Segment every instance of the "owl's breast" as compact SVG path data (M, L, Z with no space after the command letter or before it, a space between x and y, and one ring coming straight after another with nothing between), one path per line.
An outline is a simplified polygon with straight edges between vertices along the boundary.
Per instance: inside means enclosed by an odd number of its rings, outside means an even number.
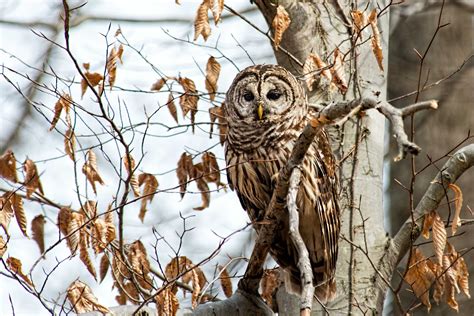
M260 213L267 208L269 202L272 196L274 180L280 169L286 162L290 153L290 149L285 146L279 149L275 148L260 147L252 152L239 152L234 150L231 146L227 146L226 151L226 155L228 180L232 188L236 190L242 204L253 220L259 215L254 212Z

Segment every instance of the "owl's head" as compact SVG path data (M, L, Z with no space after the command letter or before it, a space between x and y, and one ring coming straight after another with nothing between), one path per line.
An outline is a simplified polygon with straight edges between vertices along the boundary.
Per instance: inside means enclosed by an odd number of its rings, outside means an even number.
M288 119L294 120L302 118L307 111L307 105L305 93L301 86L293 75L283 67L276 65L258 65L251 66L241 71L235 78L226 96L226 107L227 119L230 125L239 124L262 126Z

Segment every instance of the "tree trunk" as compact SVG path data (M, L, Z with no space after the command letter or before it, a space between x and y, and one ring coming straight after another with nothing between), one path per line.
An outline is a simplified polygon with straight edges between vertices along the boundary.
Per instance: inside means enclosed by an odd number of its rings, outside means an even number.
M342 193L341 197L342 221L341 238L339 242L339 256L336 276L338 289L338 298L328 306L333 314L361 314L372 311L382 311L384 292L379 291L379 280L366 255L360 251L367 249L369 255L375 265L382 255L387 242L386 234L383 225L383 191L382 184L385 120L383 116L375 111L369 111L362 118L348 121L340 130L332 130L333 148L340 159L347 156L340 169ZM343 13L338 13L337 1L330 1L324 5L305 2L279 1L289 14L292 20L289 28L285 31L281 45L284 50L278 49L275 53L279 64L284 66L297 75L302 75L302 69L285 51L289 52L303 64L309 54L314 51L324 60L331 60L333 51L337 46L342 53L351 52L351 28L341 23L341 19L350 16L349 4L343 7ZM367 42L345 56L345 72L350 81L348 93L344 96L338 93L325 93L321 88L310 94L310 102L317 103L340 99L353 99L364 96L386 98L386 74L378 68L370 43ZM378 26L383 38L384 63L387 59L387 41L389 16L387 11L379 20ZM264 1L255 1L270 26L275 14L275 7ZM286 304L279 304L279 315L298 315L297 304L292 304L293 309L287 308ZM314 316L325 311L318 306L314 306ZM361 11L366 7L367 2L359 3ZM369 32L364 31L364 38L369 37ZM383 3L378 4L383 7Z

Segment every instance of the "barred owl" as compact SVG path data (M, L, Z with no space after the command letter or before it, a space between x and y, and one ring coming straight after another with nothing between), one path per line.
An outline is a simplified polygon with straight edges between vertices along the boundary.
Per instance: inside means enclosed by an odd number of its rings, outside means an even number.
M305 92L295 77L281 66L271 65L257 65L246 68L237 75L226 95L225 113L228 124L228 131L225 152L228 169L228 180L231 188L236 191L243 207L247 212L258 234L258 223L262 218L273 192L276 175L287 161L297 139L311 116ZM340 228L339 209L337 198L337 179L334 159L326 132L322 129L312 143L303 162L301 182L297 197L297 205L300 218L299 230L309 253L314 278L315 294L321 302L328 302L334 298L336 290L334 279L338 248L338 237ZM297 264L297 252L289 237L288 218L284 218L284 226L278 231L269 252L283 270L287 289L295 293L301 292L300 273Z

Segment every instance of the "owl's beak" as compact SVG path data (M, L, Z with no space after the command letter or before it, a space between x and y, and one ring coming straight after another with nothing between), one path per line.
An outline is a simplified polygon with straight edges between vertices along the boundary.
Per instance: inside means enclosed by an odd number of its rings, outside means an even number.
M263 105L263 101L258 101L257 104L257 111L258 119L261 120L263 119L264 108Z

